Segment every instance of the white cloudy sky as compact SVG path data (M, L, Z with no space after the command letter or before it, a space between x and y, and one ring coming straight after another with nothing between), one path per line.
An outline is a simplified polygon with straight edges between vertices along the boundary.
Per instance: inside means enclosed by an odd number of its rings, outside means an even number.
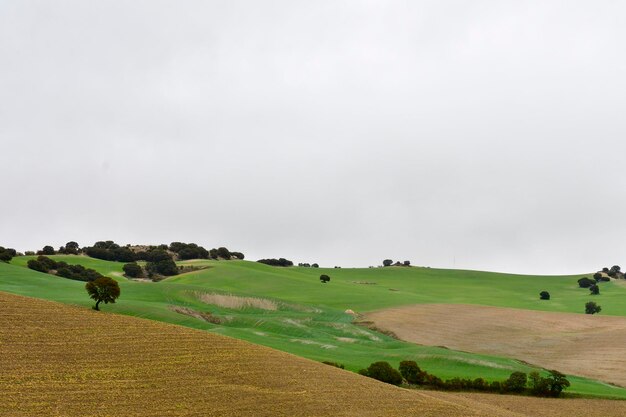
M279 257L325 265L364 266L378 264L385 258L412 260L412 264L529 273L577 273L626 262L626 163L626 3L618 1L216 1L16 1L0 1L0 173L3 185L0 201L0 245L26 250L77 240L82 246L107 238L123 243L197 242L207 247L222 245L244 252L248 258Z

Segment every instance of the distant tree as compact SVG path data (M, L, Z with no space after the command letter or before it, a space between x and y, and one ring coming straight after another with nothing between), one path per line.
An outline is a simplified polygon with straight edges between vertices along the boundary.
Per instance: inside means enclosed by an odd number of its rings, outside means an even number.
M9 248L5 248L0 246L0 261L8 263L9 262L10 262L13 257L17 255L17 252L13 249Z
M586 277L585 277L578 280L578 283L581 288L588 288L595 284L596 282Z
M609 268L605 267L602 269L602 272L606 273L610 272Z
M320 278L319 278L322 283L326 283L330 281L330 277L328 275L324 274L320 275Z
M383 262L383 266L387 267L392 265L393 264L393 260L389 259L385 259Z
M547 291L541 291L540 294L540 299L543 300L550 300L550 293Z
M549 393L549 384L547 379L541 377L540 373L536 371L531 371L528 376L528 382L531 393L536 396L547 396Z
M30 269L40 272L47 273L48 271L44 264L38 260L34 259L30 259L27 263L27 267Z
M226 260L230 260L231 258L231 254L229 250L225 247L220 247L217 249L217 253L218 257L220 257Z
M102 301L106 304L111 303L115 303L116 299L120 296L120 289L118 283L114 280L108 277L102 277L92 281L88 282L85 287L90 297L91 298L96 301L94 309L99 311L99 305Z
M615 265L611 267L609 272L612 272L617 273L621 272L621 267L619 265Z
M243 260L245 259L245 255L243 253L239 252L231 252L231 256L232 256L239 260Z
M601 306L598 305L594 302L590 301L585 304L585 313L588 314L592 314L599 313L601 310Z
M410 384L414 384L419 385L423 384L425 378L425 374L419 367L415 361L401 361L399 365L399 370L403 378Z
M217 249L213 248L214 249L209 250L209 258L214 259L218 259L218 253Z
M598 272L594 274L593 277L596 282L599 282L601 280L602 276L603 275L599 272Z
M550 374L547 379L549 390L550 396L555 397L559 397L563 390L570 386L570 382L567 380L566 376L558 371L554 370L549 371Z
M261 259L256 262L262 263L267 265L284 267L288 267L293 266L293 262L284 258L274 259L276 258L273 258L269 259Z
M36 253L33 251L25 251L25 256L34 256Z
M518 372L513 372L510 376L504 383L505 390L511 392L521 392L525 389L527 381L527 376L525 373L517 371Z
M410 264L410 261L407 260L403 262L403 265L406 266L410 266L411 262Z
M146 264L146 268L149 274L156 274L166 276L173 276L178 274L179 272L178 268L174 261L170 258L159 260L153 262L149 262Z
M41 255L54 255L55 253L55 251L53 247L48 245L46 247L45 245L41 251Z
M366 370L359 371L359 373L378 380L383 382L395 385L400 385L402 382L402 377L400 373L392 367L389 363L384 361L372 363Z
M143 275L143 271L141 267L141 266L134 262L132 263L128 263L123 266L123 270L124 270L126 276L130 277L135 278L141 277Z
M313 263L311 266L314 268L319 268L319 265L317 263Z
M589 287L590 293L592 295L599 295L600 291L599 286L595 284Z

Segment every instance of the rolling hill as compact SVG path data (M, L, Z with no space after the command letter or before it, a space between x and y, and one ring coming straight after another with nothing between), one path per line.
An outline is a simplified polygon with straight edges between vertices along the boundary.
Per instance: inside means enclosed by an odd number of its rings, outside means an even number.
M83 264L117 279L122 287L122 296L117 304L104 306L106 311L153 319L231 336L319 361L328 360L345 364L346 368L355 371L377 360L387 360L395 366L402 360L413 359L428 371L444 378L460 377L504 380L512 371L528 372L537 368L517 360L501 356L456 351L435 346L421 346L401 341L352 323L353 317L344 311L350 309L360 313L400 306L435 303L463 303L521 308L535 310L577 312L588 298L588 291L577 288L576 279L580 276L560 277L537 277L468 271L441 270L426 268L319 269L305 268L278 268L247 261L189 261L182 264L203 265L206 269L170 278L158 283L130 281L120 276L122 264L97 260L82 256L54 256L58 260ZM84 283L35 272L24 267L29 257L14 258L12 265L0 264L0 290L88 307L91 303L84 290ZM626 398L626 390L587 379L570 376L572 387L568 392L589 395L598 395ZM602 285L601 305L608 314L626 315L626 309L621 301L626 293L626 288L615 283L607 283ZM538 300L538 292L544 289L550 290L554 300L547 303ZM331 276L330 284L321 284L318 279L321 272ZM232 304L236 297L245 304Z

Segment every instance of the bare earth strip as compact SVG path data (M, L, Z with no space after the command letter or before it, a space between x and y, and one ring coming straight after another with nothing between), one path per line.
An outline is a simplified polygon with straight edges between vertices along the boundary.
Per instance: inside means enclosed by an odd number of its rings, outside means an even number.
M91 310L0 292L0 416L22 417L43 416L122 416L127 417L204 416L477 416L511 417L520 415L489 404L455 397L438 398L430 393L398 388L349 372L267 348L206 332L168 324Z
M564 373L585 376L626 387L626 317L546 312L483 306L447 304L427 304L388 309L366 314L364 319L373 322L376 327L394 332L400 339L424 345L443 346L456 350L510 357L549 369L556 369Z

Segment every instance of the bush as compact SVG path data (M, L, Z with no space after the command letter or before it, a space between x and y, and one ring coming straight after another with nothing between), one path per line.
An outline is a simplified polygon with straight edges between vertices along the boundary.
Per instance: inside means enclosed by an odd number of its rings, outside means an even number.
M371 364L365 371L365 373L359 372L360 373L374 379L387 383L395 385L400 385L402 382L402 377L400 373L392 367L389 363L384 361L380 361Z
M599 295L600 291L599 286L595 284L589 287L590 293L592 295Z
M326 283L330 281L330 277L327 275L323 274L319 276L321 277L319 278L322 283Z
M345 369L344 365L334 362L328 361L324 361L321 363L328 365L342 369Z
M383 262L383 266L387 267L392 265L393 264L393 260L389 259L385 259Z
M399 369L400 373L405 380L410 384L414 384L419 385L423 384L425 378L425 374L419 367L415 361L401 361L399 365Z
M239 252L231 252L231 256L234 257L239 260L243 260L245 259L245 255L243 253Z
M28 268L39 272L47 273L49 271L48 270L45 265L41 262L35 259L30 259L32 260L28 260L27 265Z
M226 260L230 260L231 258L231 254L229 250L225 247L219 247L217 250L217 256Z
M543 300L550 300L550 296L549 292L545 291L541 291L540 294L540 299Z
M601 306L598 305L594 302L590 302L592 301L585 303L585 313L588 314L592 314L599 313L601 310Z
M143 271L141 267L141 266L134 262L132 263L128 263L123 266L123 268L124 272L127 277L137 278L142 276L143 275Z
M580 288L588 288L595 284L596 282L586 277L579 279L578 282Z

